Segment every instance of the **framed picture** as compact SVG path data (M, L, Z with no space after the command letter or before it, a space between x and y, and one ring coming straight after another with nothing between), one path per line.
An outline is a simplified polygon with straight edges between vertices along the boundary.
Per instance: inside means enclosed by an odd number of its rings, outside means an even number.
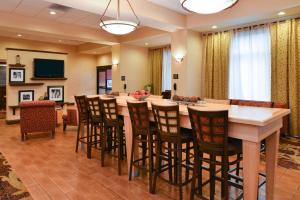
M9 68L9 82L12 83L24 83L25 81L25 69L17 68Z
M34 101L34 90L23 90L19 91L19 102L30 101Z
M55 101L58 102L64 102L64 86L48 86L48 94L49 100Z

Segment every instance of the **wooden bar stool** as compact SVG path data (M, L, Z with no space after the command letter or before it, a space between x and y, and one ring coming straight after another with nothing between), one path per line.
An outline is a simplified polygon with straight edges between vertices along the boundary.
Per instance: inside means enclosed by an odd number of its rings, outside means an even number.
M196 179L198 178L198 188L199 194L203 199L202 192L202 187L208 183L210 184L210 199L213 200L215 193L215 180L221 181L221 193L222 199L229 199L229 192L228 188L229 184L240 189L244 188L237 183L243 180L238 177L240 168L239 164L242 159L242 144L240 140L228 138L228 111L200 111L189 107L188 110L192 128L195 154L195 164L192 181L192 186L190 199L194 199ZM203 162L208 163L210 175L208 181L202 182L202 176ZM236 171L236 175L232 176L229 173L229 165L237 165L235 169L230 172ZM220 170L216 170L216 166L221 166L221 177L217 176ZM228 158L233 156L237 157L230 162ZM208 154L210 158L205 158L202 154ZM230 179L234 177L237 181L233 183ZM222 158L219 160L216 158L218 157Z
M174 164L168 165L169 169L174 167L174 172L175 176L174 181L170 180L169 183L175 185L179 187L179 195L180 199L183 199L183 186L189 183L190 180L187 176L184 183L182 177L182 171L184 166L186 170L191 170L190 166L188 166L190 157L190 152L191 148L189 144L193 141L192 133L187 130L180 128L179 109L179 105L172 105L168 106L158 105L152 104L152 109L155 121L158 127L157 144L154 178L153 183L153 193L155 193L156 187L156 181L158 176L161 172L161 153L164 147L163 143L167 143L167 147L169 159L174 159ZM182 153L186 153L186 157L185 164L182 157ZM183 148L183 145L186 146L186 149ZM171 156L173 152L174 156Z
M88 110L90 115L91 133L89 139L90 146L100 150L101 152L101 166L104 166L104 156L106 144L106 137L104 133L104 128L103 115L101 107L101 102L99 97L94 97L92 98L88 98L86 99ZM98 128L100 131L100 133L98 133ZM98 144L100 145L98 149Z
M147 170L149 173L149 192L152 192L153 158L153 140L155 132L155 126L150 125L149 113L148 109L147 102L127 102L129 112L132 126L132 135L133 133L132 142L132 150L130 158L129 181L132 177L132 170L133 166L140 168L144 168L145 166L146 160L149 160ZM142 156L134 157L134 151L136 144L142 151ZM148 151L148 156L147 154Z
M101 105L103 113L104 127L104 134L107 135L109 129L112 133L113 131L117 137L117 141L118 155L118 174L121 175L121 162L123 158L124 146L125 146L124 135L123 126L124 128L124 123L120 117L119 118L117 104L115 97L111 99L101 99ZM103 158L104 160L104 155Z
M78 148L79 142L86 144L87 144L87 157L90 158L91 158L91 149L89 141L89 114L87 106L86 97L86 96L82 95L84 96L75 96L75 99L77 107L79 118L79 120L77 132L76 147L75 151L78 152ZM87 132L85 136L84 134L84 126L88 127L87 128ZM82 131L82 135L80 137L80 131Z

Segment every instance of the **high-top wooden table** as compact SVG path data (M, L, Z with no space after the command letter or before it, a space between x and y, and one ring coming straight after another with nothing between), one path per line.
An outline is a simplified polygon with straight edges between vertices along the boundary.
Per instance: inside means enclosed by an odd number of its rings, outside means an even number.
M243 156L244 200L256 200L258 194L259 174L260 152L260 145L262 140L266 139L266 198L270 200L274 199L274 191L277 162L277 156L279 143L280 129L282 126L282 118L290 113L290 109L270 108L264 108L230 105L214 104L208 103L193 107L202 111L222 110L229 110L229 129L228 131L229 137L241 139L243 143ZM124 116L126 143L128 167L130 162L129 156L132 150L132 135L131 124L126 101L132 99L132 97L117 97L117 101L119 108L119 113ZM185 128L191 128L187 108L185 105L180 105L180 114L181 126ZM150 112L151 108L151 102L157 104L171 104L171 102L167 100L152 99L148 100L148 104L150 115L150 119L153 120L152 112Z

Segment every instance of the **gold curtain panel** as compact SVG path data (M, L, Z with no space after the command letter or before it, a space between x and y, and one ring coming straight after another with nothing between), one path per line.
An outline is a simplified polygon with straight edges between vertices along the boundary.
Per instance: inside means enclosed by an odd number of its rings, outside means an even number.
M149 65L151 77L151 79L150 79L153 86L153 94L158 95L162 94L161 93L162 87L162 69L163 53L163 49L161 48L159 49L155 49L149 50Z

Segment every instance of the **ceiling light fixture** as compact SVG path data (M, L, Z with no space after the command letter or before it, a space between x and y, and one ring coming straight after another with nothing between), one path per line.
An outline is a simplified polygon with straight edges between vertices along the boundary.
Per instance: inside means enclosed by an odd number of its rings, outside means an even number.
M134 22L122 20L118 19L120 18L120 0L117 0L117 19L115 20L107 20L103 21L103 17L104 17L107 11L107 10L111 3L111 0L110 0L103 14L100 19L100 27L104 30L110 33L117 35L124 35L134 31L139 25L140 23L140 21L132 7L129 1L130 0L126 0L137 21L138 22Z
M210 28L215 29L219 28L215 25L214 25Z
M52 15L56 15L56 13L57 12L53 11L48 12Z
M22 37L22 35L20 34L16 35L19 37Z
M231 7L235 5L238 1L239 0L180 0L180 2L183 8L188 11L197 13L202 14L209 14L216 13Z
M146 42L145 45L146 46L148 46L150 44Z
M277 14L280 16L282 16L286 14L286 13L282 11Z

